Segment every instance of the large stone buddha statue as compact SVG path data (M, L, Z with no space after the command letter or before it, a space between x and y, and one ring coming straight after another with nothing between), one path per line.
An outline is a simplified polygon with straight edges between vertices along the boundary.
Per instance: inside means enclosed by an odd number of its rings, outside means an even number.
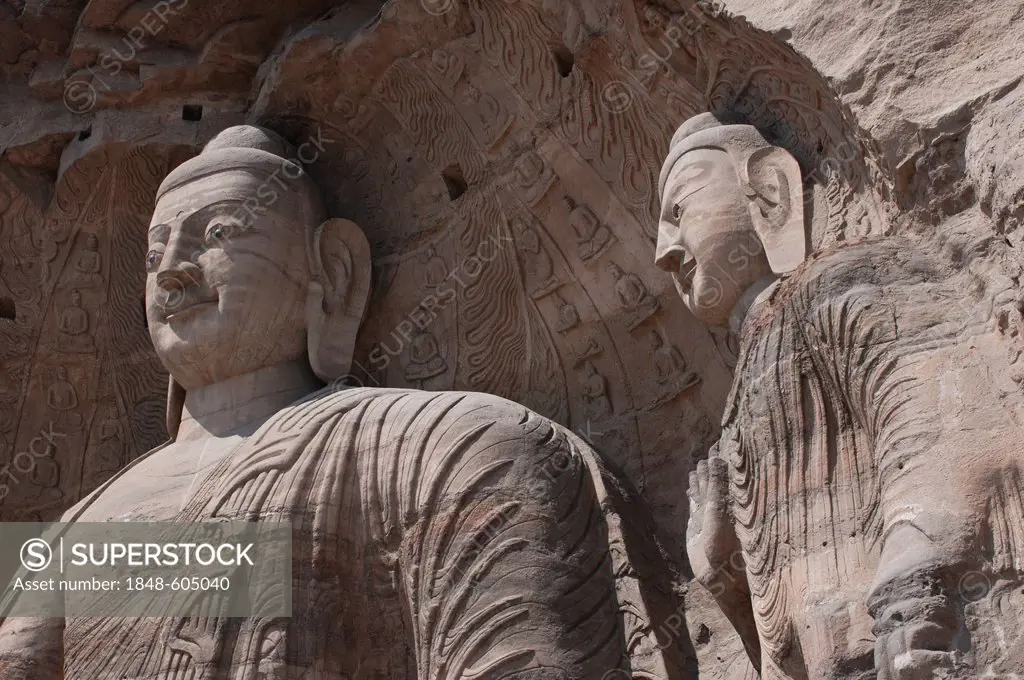
M167 406L171 441L132 463L65 514L64 521L126 521L287 520L294 526L292 618L285 619L7 619L0 631L2 680L207 678L412 679L596 680L614 673L678 679L686 662L678 639L658 640L655 628L678 608L646 526L632 534L628 525L647 519L623 494L582 439L519 405L490 395L337 386L348 370L371 286L368 240L354 222L326 218L318 191L281 138L263 128L240 126L223 131L195 158L175 169L161 185L149 233L146 300L149 328L157 355L172 376ZM644 560L632 565L629 555L646 541Z
M1024 520L1021 391L1012 381L1011 352L1000 329L1015 319L1013 287L996 265L1001 242L985 224L968 215L958 217L942 236L875 238L811 254L811 234L821 234L830 211L804 195L815 190L790 152L771 144L753 126L724 124L708 113L687 121L675 134L661 174L662 209L656 257L695 316L711 326L729 326L739 339L740 357L718 444L692 475L688 552L694 571L735 625L764 680L877 677L881 680L998 677L1020 669L1022 651L1013 649L1021 600Z

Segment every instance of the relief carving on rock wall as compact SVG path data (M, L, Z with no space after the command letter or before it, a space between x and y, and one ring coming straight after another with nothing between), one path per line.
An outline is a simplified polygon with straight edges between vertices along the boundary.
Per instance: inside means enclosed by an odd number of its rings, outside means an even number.
M943 195L915 205L912 191L813 66L780 38L756 29L713 3L659 0L394 2L345 3L322 15L316 1L266 12L254 21L233 2L220 10L183 7L124 70L132 86L107 88L86 72L105 56L89 30L73 31L67 83L88 83L98 95L81 114L101 121L113 105L144 108L192 97L206 113L203 125L179 122L115 136L63 163L52 201L41 200L16 170L1 175L0 333L9 354L0 365L0 444L12 466L18 451L38 450L26 485L11 484L0 517L51 517L162 437L165 380L149 349L141 308L142 237L156 187L165 174L222 127L211 116L245 108L245 117L285 135L324 192L329 214L353 219L365 228L373 260L372 298L347 384L488 392L513 399L577 432L621 468L652 509L660 536L685 577L694 558L686 552L688 476L726 428L714 454L699 469L699 489L714 487L716 460L735 457L740 434L766 428L759 398L743 392L761 360L751 346L800 358L790 366L798 386L782 385L763 398L808 405L809 412L784 411L829 432L852 432L832 403L854 377L829 374L826 363L854 360L840 338L866 332L847 312L867 303L849 293L849 280L867 280L881 299L865 317L883 338L892 330L883 309L928 328L935 299L949 301L962 282L992 313L938 333L949 346L963 348L962 335L993 341L987 323L1007 339L1011 360L1024 356L1014 268L992 242L959 234L988 234L984 219L970 212L942 227L944 236L886 274L858 269L859 240L919 234L942 220ZM802 451L857 451L816 469L817 481L772 485L773 492L793 491L785 516L808 528L763 525L764 511L751 508L739 532L758 559L750 620L732 620L747 642L745 651L702 587L687 590L686 624L666 623L669 635L692 636L704 677L753 678L749 656L772 661L781 673L852 677L873 662L873 619L910 591L865 608L884 542L885 474L859 440L844 449L827 437L791 438L771 430L780 444ZM701 324L653 262L660 218L659 173L677 125L706 110L728 123L749 123L799 165L801 197L810 262L829 254L839 276L806 264L808 282L788 292L790 312L810 319L798 332L769 314L760 340ZM978 629L977 664L996 633L981 611L1014 606L1012 532L992 530L985 568L948 565L947 574L983 574L984 582L1001 584L959 607L955 630ZM87 28L126 32L145 8L120 9L95 0L85 10ZM985 518L964 511L978 526L1013 525L1013 480L1000 480ZM921 410L965 412L973 385L948 378L939 404L921 401ZM7 157L15 166L64 147L64 134L29 143L16 140ZM779 545L807 547L804 567L773 570ZM61 81L39 68L33 93L59 101ZM1014 202L988 187L999 215L1013 214ZM911 330L900 360L921 356ZM41 437L51 420L74 436ZM897 625L878 630L900 650ZM899 281L926 281L929 298ZM792 632L800 616L821 629ZM739 253L752 262L761 248L750 243ZM822 348L835 342L848 353L837 357ZM811 588L798 608L787 597ZM1011 398L984 393L978 404ZM771 213L781 192L760 205ZM290 17L301 30L281 32Z
M434 17L414 3L393 3L362 42L328 46L323 37L342 16L326 20L308 40L299 36L281 56L281 70L263 81L253 114L293 140L322 139L326 151L309 168L327 190L329 206L366 224L375 260L374 293L352 380L360 384L482 390L511 397L571 427L601 446L644 491L650 478L690 463L677 450L699 450L686 431L708 436L717 417L701 403L704 384L687 373L699 366L705 375L726 375L727 367L687 327L688 315L650 263L656 225L648 216L655 209L658 159L674 120L654 99L639 98L627 113L609 107L602 90L630 75L611 57L635 42L626 28L632 9L611 3L588 12L523 3L495 5L451 3L450 11ZM650 491L666 524L674 524L677 555L681 553L685 510L678 502L678 489L661 484ZM431 28L429 44L397 41L408 25L421 21ZM660 372L647 363L656 336L666 340ZM465 106L463 90L479 92L483 113ZM658 422L681 416L687 426L668 433ZM698 111L698 93L686 90L690 113ZM485 135L481 114L501 133ZM318 55L329 49L337 56L328 66ZM371 63L356 79L348 66ZM292 81L286 74L302 71L303 82ZM724 401L724 391L709 397Z
M138 236L151 209L152 192L172 164L167 152L121 147L93 154L63 173L48 204L40 206L8 176L0 177L11 204L3 214L3 267L0 271L0 296L10 301L11 317L0 320L3 343L4 396L0 421L4 438L5 492L0 511L5 520L38 520L52 518L130 460L128 451L142 452L163 440L163 370L153 359L139 288L144 278L137 265L145 252Z
M1020 316L1017 287L1003 268L1010 249L988 219L975 214L959 215L936 234L875 237L806 254L807 236L822 232L803 219L802 174L794 158L749 125L725 125L709 113L684 122L673 138L661 176L662 212L656 263L672 276L683 299L698 318L712 325L728 325L740 342L740 357L719 443L691 476L688 552L698 580L713 594L734 625L763 678L844 678L856 673L877 673L877 678L975 677L984 672L1006 673L1018 663L1011 631L1023 605L1020 545L1024 515L1019 439L1022 396L1010 369L1020 349L1000 325Z
M371 256L362 228L349 220L326 217L317 187L292 158L288 143L265 128L241 124L220 132L199 155L175 168L160 185L148 235L145 305L154 350L170 372L167 417L170 440L140 456L63 516L65 522L286 522L290 528L291 576L249 591L251 602L279 598L293 603L282 616L228 617L219 592L199 610L158 609L148 616L39 616L0 619L0 666L6 678L169 678L201 674L234 676L256 668L263 677L349 678L363 674L424 680L490 677L582 678L631 675L680 680L696 671L685 639L655 629L682 607L675 571L658 545L643 504L582 439L517 403L482 393L343 386L370 290ZM410 345L418 381L446 370L437 346L421 328ZM249 197L284 168L281 191L263 212L245 220ZM7 591L0 605L4 617L27 596ZM101 436L108 441L116 435L107 421ZM53 597L73 608L60 588ZM71 385L60 368L61 390ZM69 407L81 403L67 391Z

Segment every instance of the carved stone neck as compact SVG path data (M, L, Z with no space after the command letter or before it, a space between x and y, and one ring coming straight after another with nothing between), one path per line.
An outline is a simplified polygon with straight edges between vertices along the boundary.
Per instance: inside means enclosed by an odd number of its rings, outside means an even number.
M729 326L730 330L736 338L740 338L744 323L750 314L752 308L767 298L768 292L778 280L775 276L767 276L761 278L744 292L733 308L730 317Z
M321 386L307 362L304 360L279 364L196 389L187 391L182 418L176 441L187 441L213 436L223 436L236 430L245 424L264 419Z

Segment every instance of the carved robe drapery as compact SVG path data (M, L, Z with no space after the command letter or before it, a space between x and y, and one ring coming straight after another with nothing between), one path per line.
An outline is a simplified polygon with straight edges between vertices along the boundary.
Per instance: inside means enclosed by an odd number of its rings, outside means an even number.
M290 519L294 526L292 619L161 620L69 619L65 633L66 677L129 678L507 678L596 679L615 669L643 670L652 678L682 678L678 641L657 642L652 629L675 609L670 593L644 593L626 553L631 533L615 508L622 500L617 484L606 489L599 463L576 436L518 405L485 395L356 388L318 393L278 413L211 472L183 512L180 521ZM118 653L102 653L96 636L116 642ZM637 560L655 566L656 553Z
M1019 392L1008 380L1007 349L994 321L993 300L979 277L930 248L895 238L841 248L816 258L763 295L744 323L741 354L718 450L730 467L730 510L742 550L767 678L837 677L874 668L873 629L884 634L884 598L941 597L950 608L958 608L957 582L968 569L1010 580L1019 576L1024 547L1020 441ZM923 593L893 594L907 583L924 583ZM906 543L908 526L919 543ZM945 591L926 584L947 582Z

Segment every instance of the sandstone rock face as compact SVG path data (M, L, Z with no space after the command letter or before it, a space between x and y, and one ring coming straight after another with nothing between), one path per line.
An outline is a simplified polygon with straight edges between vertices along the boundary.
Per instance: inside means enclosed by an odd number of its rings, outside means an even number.
M1000 330L997 320L1020 318L1012 282L1000 270L1010 245L997 239L990 221L968 211L937 234L874 237L807 255L805 235L818 232L803 208L801 171L792 157L750 125L726 125L709 113L685 122L673 138L661 177L662 216L656 262L671 274L686 305L707 324L728 323L739 339L740 357L719 443L691 477L688 553L697 578L716 598L764 677L840 677L873 671L880 677L967 677L1012 667L1014 654L987 646L993 631L1003 646L1019 608L1020 573L1021 455L1009 442L1018 439L1020 400L1013 374L1019 351L1016 339Z
M291 575L250 592L249 602L294 601L287 616L254 611L233 623L223 594L189 592L205 602L201 611L172 611L151 603L150 617L111 616L15 617L0 623L0 665L6 678L236 676L255 668L262 677L350 678L365 673L389 677L589 677L636 673L668 678L696 672L686 637L655 636L654 623L682 609L677 573L657 542L645 506L586 443L565 429L515 403L487 394L346 385L370 290L371 260L366 236L353 221L326 217L318 187L292 158L300 152L268 128L241 124L222 131L194 158L176 167L160 184L147 238L145 308L154 351L170 374L167 410L169 440L123 468L62 516L65 522L283 522L291 526ZM81 327L81 299L74 295L71 316L61 326L76 348L93 340ZM273 179L278 191L258 209L248 201ZM68 613L68 597L57 587L54 599ZM429 354L422 367L429 378L438 372ZM12 598L7 592L0 606L5 616Z
M928 3L900 1L877 7L853 0L824 7L814 2L754 2L731 0L723 4L733 13L744 16L755 25L785 39L814 63L815 67L831 80L842 99L854 109L862 125L880 142L887 157L897 164L930 140L915 138L915 132L958 122L962 124L1018 83L1020 75L1016 38L1024 18L1020 4L1003 0L987 0L966 5L942 0Z
M365 233L372 266L366 313L344 384L375 388L487 393L517 402L580 437L608 460L652 518L659 588L675 592L637 628L642 649L673 645L685 660L650 677L753 677L797 678L932 677L910 654L926 638L954 677L1004 677L1024 664L1014 613L1020 605L1018 536L1024 519L1014 514L1017 409L1024 362L1020 247L1024 213L1022 4L1013 0L868 2L627 0L573 1L381 0L195 3L34 2L0 2L0 439L0 519L53 519L167 437L168 371L153 351L145 310L147 234L160 182L223 129L247 121L281 134L322 193L326 216L351 220ZM746 178L760 214L770 217L800 185L806 261L793 269L770 262L704 294L708 304L731 289L757 328L693 312L655 261L664 210L658 179L677 126L699 113L754 126L770 146L788 153L800 175L783 187L768 163ZM910 458L930 471L920 506L952 498L932 488L948 480L970 507L961 536L975 562L949 559L928 572L892 559L894 577L875 581L884 560L885 508L899 506L902 491L889 493L888 459L835 445L835 436L869 437L827 416L857 390L835 361L865 362L821 348L842 345L846 311L889 309L872 322L898 357L925 356L911 401L921 443L940 430L951 443ZM745 568L718 573L748 582L729 602L700 569L693 539L708 516L720 516L746 556ZM713 460L750 460L751 489L770 489L774 500L738 520L702 493L729 472ZM831 466L779 452L786 448L859 452ZM798 484L767 468L769 450L816 478ZM902 611L917 586L941 582L945 599ZM261 186L246 210L260 212L280 200L274 182ZM799 425L820 407L824 436ZM896 615L938 627L921 632L893 623ZM794 339L795 327L816 329L823 340ZM785 590L777 612L762 599ZM777 277L771 303L757 295ZM740 254L753 263L761 237ZM790 429L786 439L764 407Z

